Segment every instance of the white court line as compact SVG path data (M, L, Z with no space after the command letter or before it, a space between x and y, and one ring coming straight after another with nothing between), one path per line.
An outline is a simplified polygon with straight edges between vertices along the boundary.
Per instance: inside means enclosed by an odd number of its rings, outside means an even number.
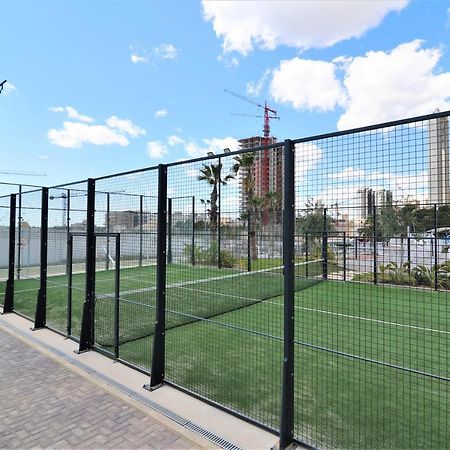
M320 313L339 316L353 319L358 320L368 321L378 323L385 325L391 325L401 327L409 328L424 331L428 331L437 333L448 334L450 335L450 331L440 330L429 328L410 325L394 322L386 321L358 316L357 316L329 311L312 308L298 306L294 306L294 308L299 309L307 310ZM276 304L273 302L264 302L267 303L271 303Z
M450 334L450 331L439 330L394 322L386 321L341 313L313 308L298 306L294 306L295 309L299 309L306 310L318 313L332 315L349 318L355 320L359 320L377 323L384 325L389 325L418 330L446 334ZM267 300L262 300L246 297L230 294L208 291L208 290L188 288L184 286L175 286L175 287L191 291L214 295L215 296L224 296L230 298L234 298L242 300L246 300L257 303L271 304L280 307L282 304ZM111 296L105 293L102 297L109 297Z
M390 325L407 328L433 332L437 333L448 334L450 335L450 331L440 330L429 328L416 326L394 322L386 321L358 316L312 308L293 305L295 309L299 309L306 310L319 313L344 317L356 320L368 321L385 325ZM205 290L201 290L189 288L184 288L182 285L181 289L182 288L192 291L200 292L215 295L220 295L234 298L256 302L263 302L266 304L271 304L279 307L283 305L269 300L259 300L251 298L239 296L231 294L226 294L209 291Z
M285 266L280 266L248 272L240 272L228 275L224 275L202 279L187 281L183 281L171 284L166 286L166 289L182 287L191 285L196 284L207 283L213 281L219 281L233 278L249 276L253 276L257 274L264 273L268 273L269 275L276 270L281 270ZM135 289L126 291L122 291L121 294L133 294L142 292L155 291L157 286L152 286L154 287ZM321 259L318 260L310 261L307 263L299 263L295 266L299 266L319 262L323 261ZM279 277L279 272L275 274Z

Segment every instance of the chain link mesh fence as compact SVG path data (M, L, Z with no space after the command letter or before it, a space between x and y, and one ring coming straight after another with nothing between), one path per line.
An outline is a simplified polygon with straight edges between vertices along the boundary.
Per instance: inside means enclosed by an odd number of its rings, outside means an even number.
M285 413L293 399L293 435L301 442L316 448L447 448L449 440L450 382L449 348L450 236L450 188L448 113L294 141L295 165L285 164L283 149L279 144L191 160L95 179L94 240L95 277L92 331L93 346L148 374L156 367L167 382L273 430L289 428ZM74 337L80 337L87 297L87 238L87 183L49 188L47 324ZM41 190L18 194L15 272L15 309L30 318L34 313L39 285ZM4 295L8 241L9 197L0 197L0 294ZM293 324L293 391L286 385L286 332ZM284 290L292 268L293 292ZM292 247L286 247L293 237L294 259L286 263ZM159 311L163 313L164 328L155 324ZM294 188L295 202L287 203L289 188ZM294 176L294 184L285 185L285 174ZM293 226L293 236L284 235L287 223ZM295 314L288 314L291 303Z

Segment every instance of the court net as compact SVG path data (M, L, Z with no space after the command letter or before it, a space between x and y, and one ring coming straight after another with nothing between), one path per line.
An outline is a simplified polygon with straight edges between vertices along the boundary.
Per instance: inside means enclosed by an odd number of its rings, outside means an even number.
M262 302L269 299L283 295L284 281L282 266L247 272L237 272L205 278L175 282L167 285L166 290L166 329L170 329L204 319L211 319L217 316ZM151 287L121 291L119 299L119 344L151 336L154 331L156 300L156 287ZM115 293L96 295L95 312L95 338L97 343L106 347L114 345L114 321ZM322 280L322 259L295 264L295 292L314 286Z

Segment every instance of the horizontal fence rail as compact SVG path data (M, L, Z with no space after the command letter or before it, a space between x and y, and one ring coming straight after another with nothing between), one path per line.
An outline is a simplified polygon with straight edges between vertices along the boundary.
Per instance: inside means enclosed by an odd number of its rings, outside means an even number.
M45 326L80 342L79 351L95 349L148 375L150 390L166 383L280 435L279 447L284 449L297 442L312 448L448 448L450 401L450 220L449 111L382 124L281 142L254 137L242 141L240 150L125 172L48 188L21 187L17 194L0 196L0 293L5 312L13 311L35 320L36 329Z

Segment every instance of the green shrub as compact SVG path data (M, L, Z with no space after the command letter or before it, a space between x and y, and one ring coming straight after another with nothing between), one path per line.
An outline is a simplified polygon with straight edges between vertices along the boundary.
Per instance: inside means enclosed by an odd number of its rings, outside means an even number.
M205 249L201 248L200 246L194 245L194 250L195 262L200 264L209 265L218 265L218 245L217 241L212 241L209 246ZM231 253L221 249L220 254L221 263L222 267L229 268L235 267L236 263L236 258L233 257ZM187 244L184 248L183 254L189 258L190 258L192 253L192 245Z

